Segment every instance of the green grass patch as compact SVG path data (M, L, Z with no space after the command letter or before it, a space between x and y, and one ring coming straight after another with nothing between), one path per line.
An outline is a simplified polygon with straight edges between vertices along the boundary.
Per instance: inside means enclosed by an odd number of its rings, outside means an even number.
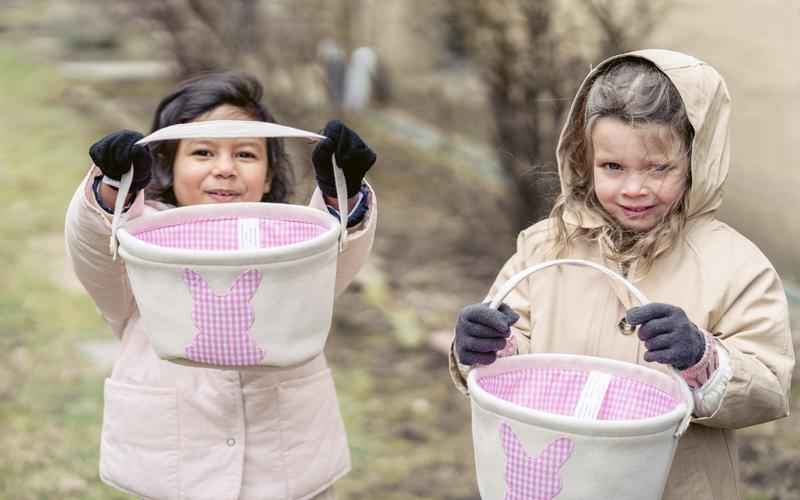
M29 499L102 499L125 498L100 483L96 470L102 405L102 376L76 348L81 340L111 336L87 295L60 286L64 270L63 224L66 205L89 165L87 150L97 133L90 117L75 112L62 100L67 84L46 64L36 62L27 54L0 48L0 67L4 68L0 85L0 106L4 116L0 123L0 165L4 178L0 191L5 206L0 221L0 282L4 283L0 295L0 428L0 446L6 459L0 461L0 498Z

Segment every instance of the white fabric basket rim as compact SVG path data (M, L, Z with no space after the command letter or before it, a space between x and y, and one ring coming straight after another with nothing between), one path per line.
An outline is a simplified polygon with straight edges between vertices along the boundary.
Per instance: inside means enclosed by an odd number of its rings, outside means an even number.
M648 367L610 359L580 355L539 353L519 355L501 358L491 365L481 366L470 371L467 382L469 392L475 403L483 409L505 419L515 420L525 424L543 427L556 431L580 435L612 437L640 436L660 433L672 428L685 417L688 408L681 389L671 377ZM510 402L483 389L478 382L482 378L524 369L546 369L555 368L587 372L591 370L599 370L617 377L633 378L661 390L679 402L672 410L656 416L633 419L609 420L591 420L529 408Z
M262 257L257 258L253 257L247 264L240 264L238 258L236 263L214 262L207 261L187 264L185 261L167 262L162 262L144 259L127 252L125 247L120 247L120 255L131 262L146 265L151 268L169 268L183 270L190 266L193 270L208 269L228 269L235 270L243 267L259 269L269 266L279 266L283 264L287 264L298 265L307 260L316 258L318 254L308 254L300 256L296 254L282 256L286 258L272 258L268 260Z
M117 236L121 245L120 250L124 257L135 256L141 260L166 264L203 265L254 265L298 259L326 251L337 239L339 232L339 225L329 214L313 208L288 204L251 202L249 203L194 205L159 212L145 217L132 220L118 230ZM318 224L325 228L323 233L308 240L274 247L250 249L226 250L202 250L167 247L144 241L136 236L136 233L177 225L200 219L225 219L227 218L251 218L300 221Z

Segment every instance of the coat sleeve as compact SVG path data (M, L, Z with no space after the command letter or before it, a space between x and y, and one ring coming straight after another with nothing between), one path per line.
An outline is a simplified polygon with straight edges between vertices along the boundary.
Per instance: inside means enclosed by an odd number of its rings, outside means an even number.
M347 240L345 250L338 256L335 289L336 296L342 293L353 280L368 258L373 244L377 220L377 199L372 187L368 185L370 194L370 203L369 208L362 221L356 226L348 229ZM327 211L321 192L317 188L313 194L309 206Z
M751 256L732 275L733 282L721 304L720 319L709 327L721 343L729 357L731 376L720 405L711 416L694 420L698 424L723 428L741 428L774 420L789 415L789 393L795 358L789 322L787 299L779 277L761 252L756 256Z
M503 301L519 314L520 318L510 329L517 345L529 342L531 325L530 303L526 286L518 286L509 293ZM525 268L525 232L521 232L517 239L517 251L502 267L484 302L489 302L503 285L515 274ZM451 378L458 389L468 396L466 378L471 367L459 363L454 347L455 338L451 344L449 359L449 370Z
M100 313L116 335L121 336L127 322L137 308L132 294L122 259L112 260L109 248L109 242L111 234L111 215L106 213L97 203L92 190L92 183L95 176L101 174L94 166L78 187L68 207L65 223L65 237L67 254L76 275L95 303ZM143 194L140 193L128 212L129 217L134 217L141 213L143 206Z

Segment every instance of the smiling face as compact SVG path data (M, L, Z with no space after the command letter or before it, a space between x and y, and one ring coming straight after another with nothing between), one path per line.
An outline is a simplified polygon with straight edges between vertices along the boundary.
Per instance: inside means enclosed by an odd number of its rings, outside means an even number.
M593 159L592 163L594 190L601 207L624 228L636 232L646 232L656 226L683 195L687 185L689 163L683 148L674 146L679 142L667 125L654 124L631 126L615 118L603 117L596 120L591 132Z
M179 141L173 165L173 189L179 206L214 203L239 202L258 202L269 189L266 139L261 138L237 138L233 139L185 139ZM224 120L253 120L253 118L238 107L223 104L193 121Z

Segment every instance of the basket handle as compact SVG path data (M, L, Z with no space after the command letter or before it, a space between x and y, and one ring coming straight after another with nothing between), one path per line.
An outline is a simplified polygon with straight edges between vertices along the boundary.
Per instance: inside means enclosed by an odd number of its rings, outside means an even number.
M128 213L122 212L132 183L134 168L133 163L130 169L122 175L118 189L114 205L114 212L112 217L111 234L109 245L109 249L112 256L112 260L116 261L118 253L118 246L117 233L119 228L127 219Z
M509 279L495 295L490 302L490 307L497 309L508 294L526 278L537 272L550 267L568 265L587 267L594 269L622 283L631 293L642 306L650 302L642 292L623 276L603 266L590 261L578 259L556 259L532 266L514 274ZM688 411L674 435L678 437L686 431L691 421L691 416L694 409L694 400L688 385L676 368L670 366L669 375L678 382L688 406Z
M175 125L161 129L139 140L136 144L145 144L162 140L201 137L291 137L303 137L313 139L324 139L321 135L272 123L249 121L227 120L196 122ZM122 211L129 192L133 177L133 164L130 169L122 176L116 197L114 207L109 248L113 260L116 260L118 247L117 232L127 219L127 214ZM347 237L348 203L346 181L342 168L336 163L335 155L331 155L338 205L340 229L339 236L339 253L344 250Z
M339 252L344 252L347 236L347 227L349 211L348 208L348 201L346 179L342 168L338 166L335 157L335 153L331 156L337 197L340 225L339 244Z

